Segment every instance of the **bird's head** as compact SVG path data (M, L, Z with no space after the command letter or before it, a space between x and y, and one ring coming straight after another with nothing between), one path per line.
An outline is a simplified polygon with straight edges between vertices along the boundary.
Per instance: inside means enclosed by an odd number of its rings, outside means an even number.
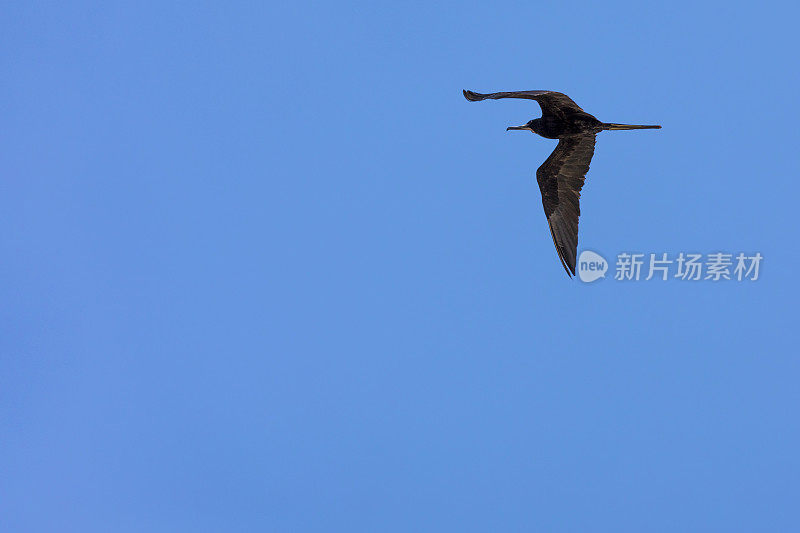
M539 133L541 118L531 120L522 126L516 126L508 127L506 131L513 130L526 130L531 131L535 133Z

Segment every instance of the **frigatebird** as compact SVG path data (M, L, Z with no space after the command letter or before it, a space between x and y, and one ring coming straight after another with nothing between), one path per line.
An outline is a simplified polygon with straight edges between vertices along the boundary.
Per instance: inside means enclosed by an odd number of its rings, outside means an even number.
M559 140L556 148L536 172L537 180L541 191L544 210L547 217L551 235L561 262L568 275L575 275L580 209L579 204L580 193L594 153L596 136L599 132L609 130L660 129L661 125L633 125L602 122L581 108L564 93L545 90L535 90L484 94L463 90L464 97L470 101L479 101L487 99L518 98L538 101L542 111L542 117L529 121L525 125L508 127L507 130L528 130L546 138Z

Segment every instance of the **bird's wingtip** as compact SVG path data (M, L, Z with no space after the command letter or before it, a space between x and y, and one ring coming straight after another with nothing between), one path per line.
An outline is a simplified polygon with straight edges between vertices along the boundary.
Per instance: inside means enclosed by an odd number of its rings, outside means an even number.
M476 96L478 95L472 91L468 90L462 90L462 92L465 98L469 101L476 101L480 99Z

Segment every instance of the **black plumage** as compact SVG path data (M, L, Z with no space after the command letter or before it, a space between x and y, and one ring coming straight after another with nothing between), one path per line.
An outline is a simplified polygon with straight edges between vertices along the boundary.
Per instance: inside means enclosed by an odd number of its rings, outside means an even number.
M546 138L559 140L555 150L537 170L537 181L541 190L543 205L555 246L562 264L569 275L575 275L580 210L579 201L581 191L594 151L597 133L607 130L660 129L660 125L632 125L602 122L582 109L565 94L553 91L539 90L482 94L464 90L464 97L471 102L488 99L517 98L536 100L542 109L542 117L530 121L523 126L510 127L506 130L528 130Z

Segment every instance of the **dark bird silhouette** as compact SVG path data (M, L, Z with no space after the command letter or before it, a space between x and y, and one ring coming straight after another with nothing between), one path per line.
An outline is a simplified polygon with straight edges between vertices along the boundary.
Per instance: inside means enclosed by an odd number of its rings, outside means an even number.
M538 101L542 111L542 117L530 121L522 126L507 127L507 130L528 130L546 138L559 140L555 150L537 170L537 181L541 191L544 210L547 218L552 238L562 264L569 275L575 275L580 209L579 204L580 193L594 152L597 133L607 130L661 129L661 125L633 125L602 122L582 109L565 94L553 91L537 90L482 94L464 90L464 97L471 102L489 99L518 98Z

